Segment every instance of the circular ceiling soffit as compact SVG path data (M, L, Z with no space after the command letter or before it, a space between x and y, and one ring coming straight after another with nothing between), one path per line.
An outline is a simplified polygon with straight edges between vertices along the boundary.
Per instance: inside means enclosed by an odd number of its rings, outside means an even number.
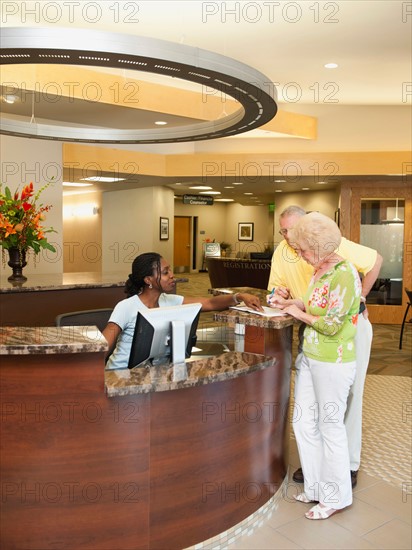
M51 125L11 120L2 120L0 133L15 136L78 142L105 143L161 143L205 140L232 136L255 129L270 121L277 113L275 90L266 76L249 66L227 57L215 53L184 45L150 38L81 29L29 28L3 28L0 39L1 47L0 64L61 64L131 69L175 77L215 89L239 101L242 107L232 114L216 120L172 128L158 128L151 130L124 130L81 128L70 126Z

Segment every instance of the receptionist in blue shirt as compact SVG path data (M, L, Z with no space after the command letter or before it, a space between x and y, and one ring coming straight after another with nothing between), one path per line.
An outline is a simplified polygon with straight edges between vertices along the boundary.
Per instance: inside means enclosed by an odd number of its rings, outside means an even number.
M262 311L260 300L257 296L247 293L227 294L202 298L196 297L186 297L172 293L175 288L174 275L170 263L157 253L149 252L136 257L132 265L132 272L129 276L125 286L125 291L128 297L117 304L114 309L103 334L109 345L108 361L105 369L114 369L127 368L138 311L146 309L197 303L202 305L201 311L219 311L224 310L243 301L246 305L258 311Z

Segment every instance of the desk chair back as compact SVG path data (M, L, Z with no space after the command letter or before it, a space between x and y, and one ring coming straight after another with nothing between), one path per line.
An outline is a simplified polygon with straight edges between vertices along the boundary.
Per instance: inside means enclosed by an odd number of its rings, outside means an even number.
M77 326L96 325L101 332L105 328L113 310L112 308L103 308L101 309L85 310L83 311L69 312L58 315L55 320L56 327L65 326Z

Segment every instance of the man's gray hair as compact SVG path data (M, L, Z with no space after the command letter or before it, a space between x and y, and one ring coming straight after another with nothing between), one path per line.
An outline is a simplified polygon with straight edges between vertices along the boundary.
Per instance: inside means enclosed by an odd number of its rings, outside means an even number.
M285 209L281 212L280 217L281 218L293 215L304 216L307 212L302 208L296 205L291 205Z

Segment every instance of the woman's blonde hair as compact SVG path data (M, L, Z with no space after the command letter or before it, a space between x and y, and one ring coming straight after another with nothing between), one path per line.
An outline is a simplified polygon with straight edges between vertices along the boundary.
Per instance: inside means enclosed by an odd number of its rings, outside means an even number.
M339 247L342 236L339 228L335 222L330 218L318 212L312 212L301 217L290 232L290 240L291 246L298 249L302 247L308 247L312 250L315 250L320 260L331 254Z

